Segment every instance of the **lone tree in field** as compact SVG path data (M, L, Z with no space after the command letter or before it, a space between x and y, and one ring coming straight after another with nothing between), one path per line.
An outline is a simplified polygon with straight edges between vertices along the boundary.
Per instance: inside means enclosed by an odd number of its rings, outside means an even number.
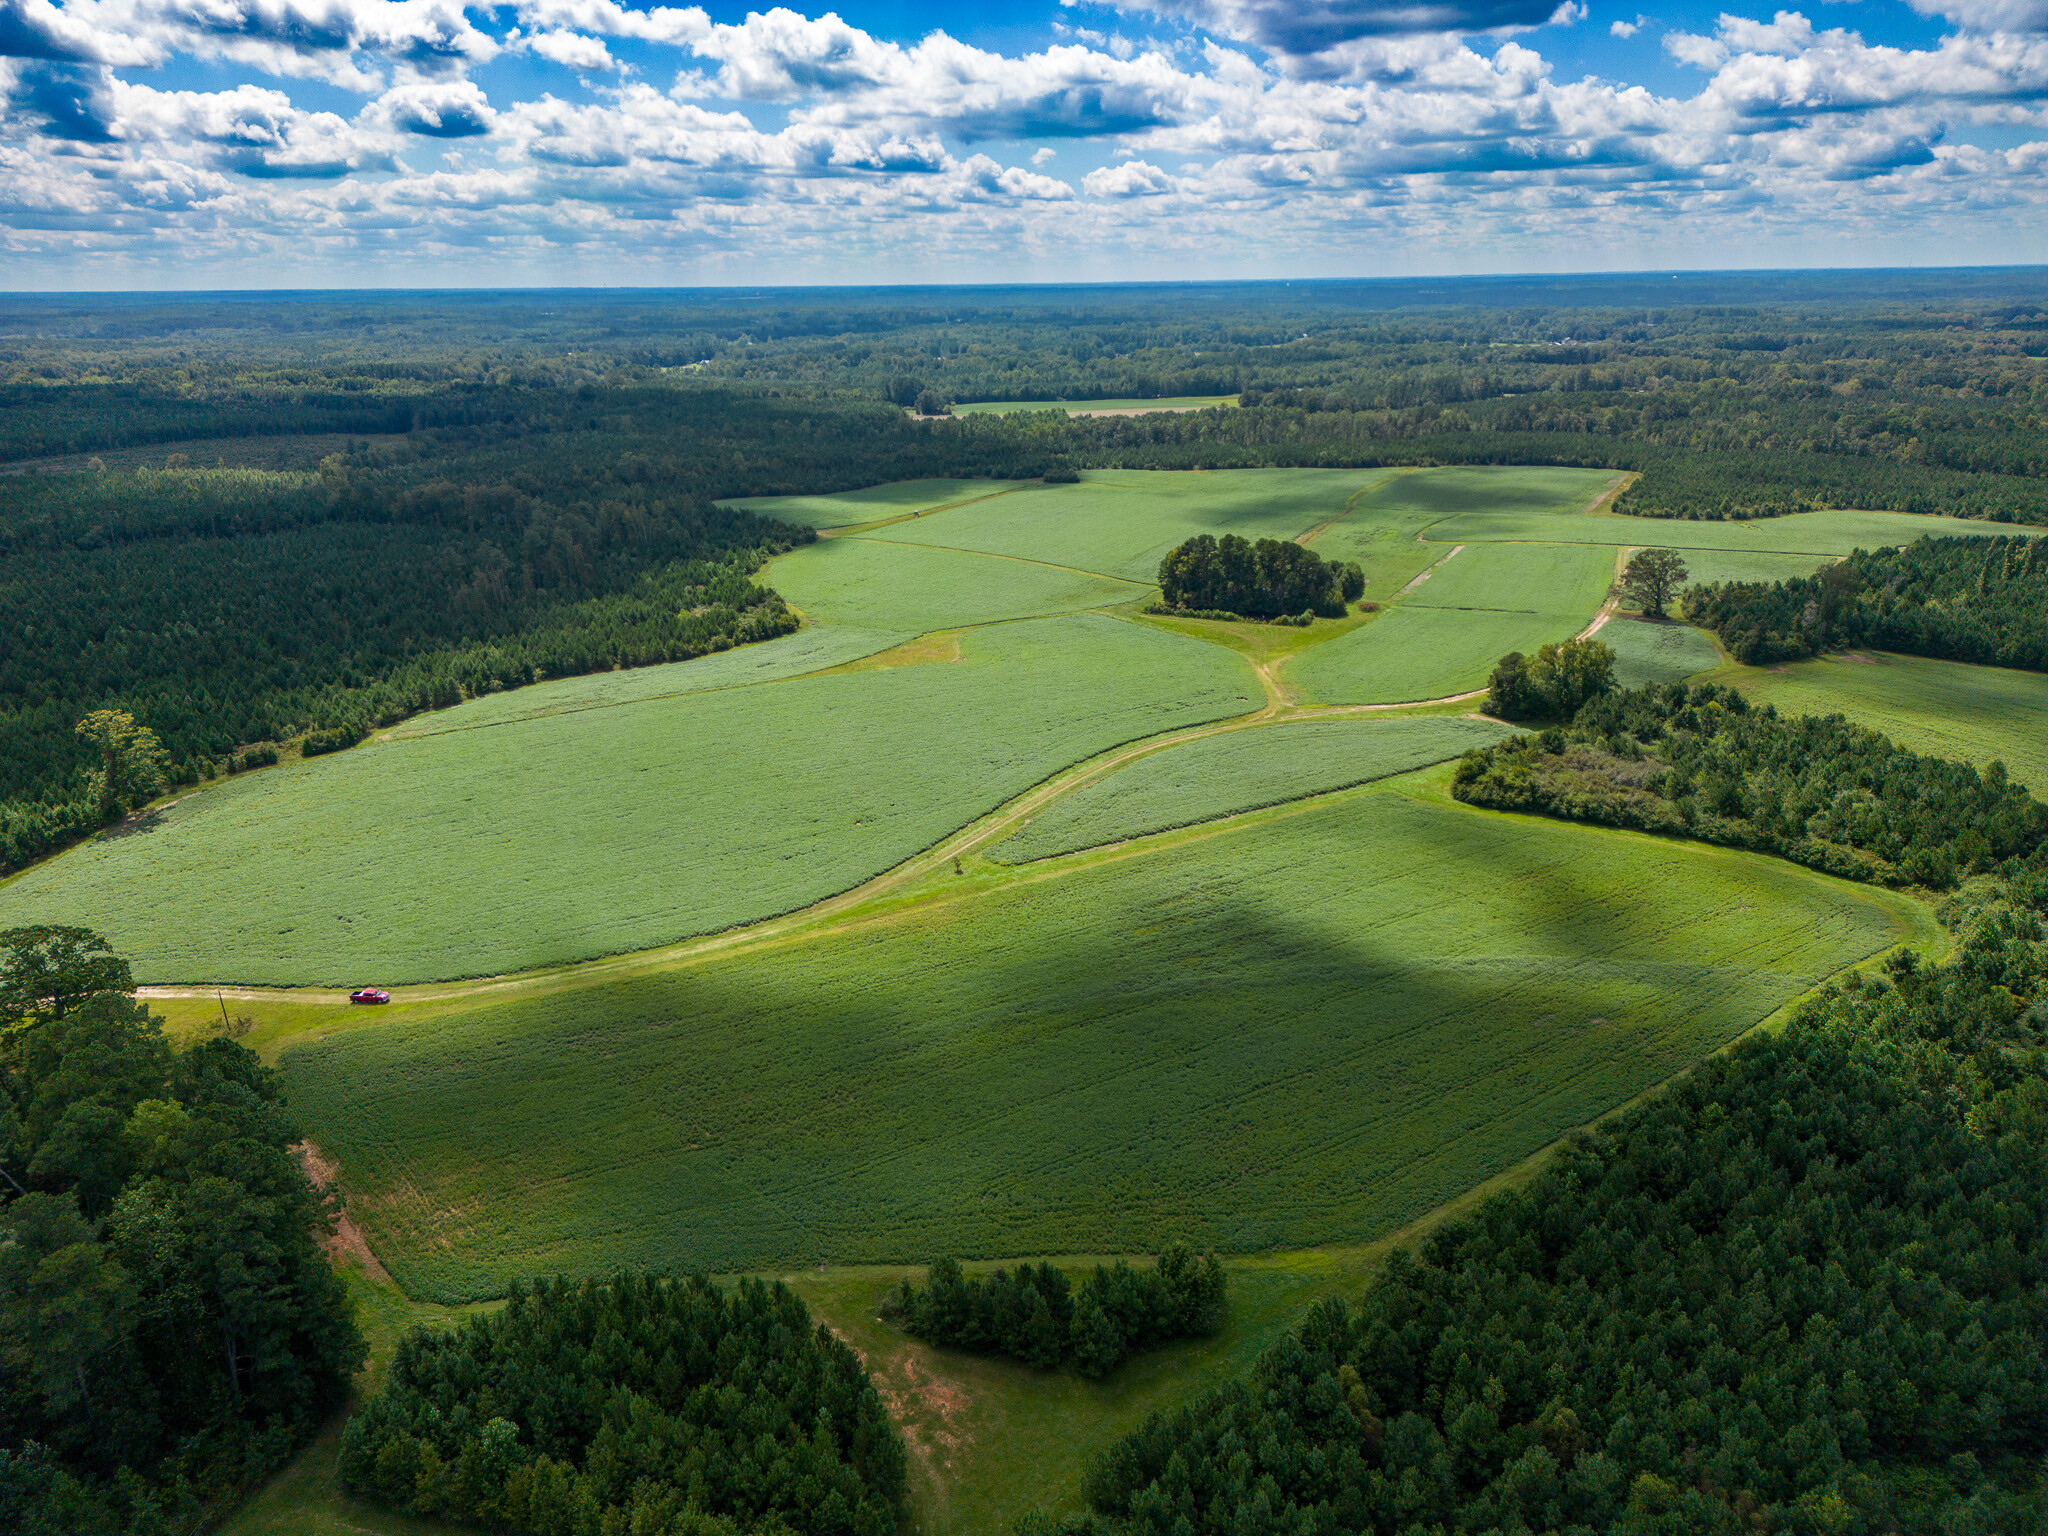
M154 732L140 725L126 711L107 709L90 712L77 724L76 733L101 753L101 766L88 772L87 787L103 823L109 823L152 798L163 786L168 757Z
M1621 582L1624 596L1647 617L1657 619L1665 618L1665 607L1690 574L1682 557L1675 549L1645 549L1637 552L1629 561L1623 573Z

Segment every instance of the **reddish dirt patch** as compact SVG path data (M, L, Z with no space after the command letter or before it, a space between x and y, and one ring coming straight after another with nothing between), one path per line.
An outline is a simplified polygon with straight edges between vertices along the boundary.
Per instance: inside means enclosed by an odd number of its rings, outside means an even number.
M1859 653L1842 653L1838 659L1847 662L1873 665L1877 664L1875 658Z
M391 1284L391 1278L368 1245L359 1228L347 1214L345 1208L338 1213L336 1231L325 1240L331 1260L337 1263L352 1262L360 1265L369 1277L380 1284ZM322 1190L332 1189L339 1172L338 1165L325 1158L316 1145L307 1140L294 1148L313 1183Z
M942 1468L950 1468L961 1445L972 1439L954 1422L972 1406L968 1392L957 1382L931 1375L921 1347L912 1343L891 1351L879 1362L834 1328L832 1332L857 1355L906 1445L936 1487L943 1487Z

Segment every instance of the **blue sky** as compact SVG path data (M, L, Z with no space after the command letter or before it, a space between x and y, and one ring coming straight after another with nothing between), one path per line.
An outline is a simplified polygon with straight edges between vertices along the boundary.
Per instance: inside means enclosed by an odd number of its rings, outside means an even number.
M2048 251L2048 0L1856 0L1789 10L1689 5L1638 11L1589 0L1024 0L945 9L896 2L785 9L531 0L491 8L454 0L0 0L0 285L21 288L1112 280L1400 275L1459 272L2042 262Z

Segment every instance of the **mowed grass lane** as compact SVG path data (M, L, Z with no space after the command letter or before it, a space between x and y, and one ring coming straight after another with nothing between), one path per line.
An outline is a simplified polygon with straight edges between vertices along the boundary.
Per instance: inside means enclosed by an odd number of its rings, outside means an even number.
M1056 801L1029 820L1017 835L985 851L992 860L1015 865L1333 791L1438 763L1512 734L1512 728L1493 721L1459 717L1328 719L1284 723L1207 736L1148 755Z
M1783 862L1548 821L1484 814L1372 789L1032 877L1001 878L964 900L916 904L849 929L636 979L409 1024L362 1024L286 1049L279 1060L306 1132L343 1166L354 1215L409 1294L448 1301L498 1293L515 1275L647 1265L718 1269L1075 1251L1145 1252L1175 1238L1240 1250L1368 1238L1436 1206L1719 1045L1833 971L1906 936L1916 910L1905 897L1824 879Z
M1438 563L1398 606L1369 623L1290 659L1281 678L1307 702L1331 704L1395 703L1447 696L1482 687L1499 657L1510 651L1534 652L1544 643L1566 639L1583 629L1601 607L1613 577L1614 552L1608 547L1575 545L1517 546L1475 544Z
M2048 674L1877 652L1857 652L1767 669L1732 667L1711 680L1732 684L1755 702L1772 704L1784 715L1842 714L1918 752L1984 766L2002 760L2013 780L2027 786L2037 799L2048 799Z
M1263 697L1249 666L1231 652L1114 619L1084 614L969 630L956 662L856 672L629 702L378 744L233 779L182 800L139 832L89 842L0 887L0 925L80 922L107 934L145 982L388 984L490 974L644 948L801 908L888 869L1068 764L1129 740L1258 708Z

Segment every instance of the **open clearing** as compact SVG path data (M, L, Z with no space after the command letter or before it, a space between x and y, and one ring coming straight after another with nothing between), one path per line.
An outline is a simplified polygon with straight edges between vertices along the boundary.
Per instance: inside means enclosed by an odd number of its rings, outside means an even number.
M369 976L388 983L503 972L643 948L804 907L891 867L1069 763L1127 740L1256 708L1262 696L1249 667L1233 653L1106 617L1078 615L970 631L958 663L864 671L630 702L385 743L239 777L178 802L137 833L95 840L0 887L0 922L82 922L110 935L143 980L342 984Z
M1732 684L1756 702L1774 704L1781 713L1821 715L1841 713L1915 751L1983 765L2003 760L2012 779L2029 787L2038 799L2048 794L2048 674L1875 652L1857 652L1767 669L1732 666L1710 680Z
M1221 408L1236 408L1239 403L1237 395L1207 397L1179 397L1150 399L1132 398L1070 401L996 401L956 403L952 410L957 414L1002 414L1021 411L1058 411L1073 415L1135 414L1159 411L1177 412Z
M1519 820L1369 789L1057 867L1009 876L826 934L619 982L433 1017L399 1028L350 1016L280 1056L296 1112L344 1173L354 1218L409 1295L454 1301L500 1293L514 1275L641 1265L750 1269L800 1262L1151 1249L1173 1237L1240 1250L1369 1237L1422 1213L1710 1050L1835 970L1906 936L1912 903L1769 860L1558 823Z
M1332 791L1441 762L1512 733L1512 728L1493 721L1454 716L1400 719L1323 719L1213 735L1154 753L1053 803L1015 836L986 850L989 858L1006 863L1024 863Z

